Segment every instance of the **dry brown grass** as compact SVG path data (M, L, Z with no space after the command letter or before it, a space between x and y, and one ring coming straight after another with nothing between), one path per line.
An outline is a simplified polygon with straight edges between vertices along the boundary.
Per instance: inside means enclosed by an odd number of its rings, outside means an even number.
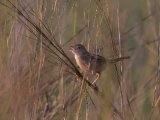
M0 94L1 100L0 119L5 120L9 120L13 119L18 120L102 120L110 119L117 120L159 120L160 111L159 110L159 93L160 89L159 82L159 56L160 52L159 29L160 24L159 12L160 2L157 0L153 1L149 0L138 1L134 2L125 0L121 1L111 0L83 0L79 1L75 0L68 1L62 0L40 0L34 1L32 0L18 1L1 0L0 3L0 13L2 17L0 19L0 49ZM85 45L90 52L104 55L106 58L130 55L131 59L119 63L115 65L108 64L106 69L102 75L96 86L91 85L92 77L89 80L83 79L83 76L77 67L71 54L69 53L68 48L70 44L81 43Z

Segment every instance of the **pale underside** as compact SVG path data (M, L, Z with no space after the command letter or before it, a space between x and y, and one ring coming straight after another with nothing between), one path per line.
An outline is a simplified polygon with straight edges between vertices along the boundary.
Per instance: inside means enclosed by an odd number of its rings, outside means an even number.
M106 61L104 57L97 55L87 55L79 56L75 55L75 59L78 65L82 71L88 74L89 73L95 74L96 73L102 73L100 72L104 70Z

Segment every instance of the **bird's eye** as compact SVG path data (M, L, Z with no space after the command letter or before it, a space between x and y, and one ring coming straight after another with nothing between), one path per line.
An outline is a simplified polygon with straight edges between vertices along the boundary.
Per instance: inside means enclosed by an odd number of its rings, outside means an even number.
M80 49L82 47L78 46L77 45L77 49Z

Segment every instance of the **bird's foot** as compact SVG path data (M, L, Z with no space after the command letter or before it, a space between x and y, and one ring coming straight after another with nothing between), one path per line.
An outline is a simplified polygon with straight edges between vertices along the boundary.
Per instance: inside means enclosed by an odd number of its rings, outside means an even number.
M95 88L98 88L96 84L96 82L92 82L92 86Z
M92 83L92 85L96 84L97 79L96 81L95 79Z

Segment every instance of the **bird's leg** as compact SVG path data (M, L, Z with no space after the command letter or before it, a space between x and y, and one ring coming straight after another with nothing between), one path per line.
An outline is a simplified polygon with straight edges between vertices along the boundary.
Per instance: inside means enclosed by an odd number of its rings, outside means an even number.
M96 82L100 77L100 73L96 73L96 78L92 83L92 85L96 83Z

